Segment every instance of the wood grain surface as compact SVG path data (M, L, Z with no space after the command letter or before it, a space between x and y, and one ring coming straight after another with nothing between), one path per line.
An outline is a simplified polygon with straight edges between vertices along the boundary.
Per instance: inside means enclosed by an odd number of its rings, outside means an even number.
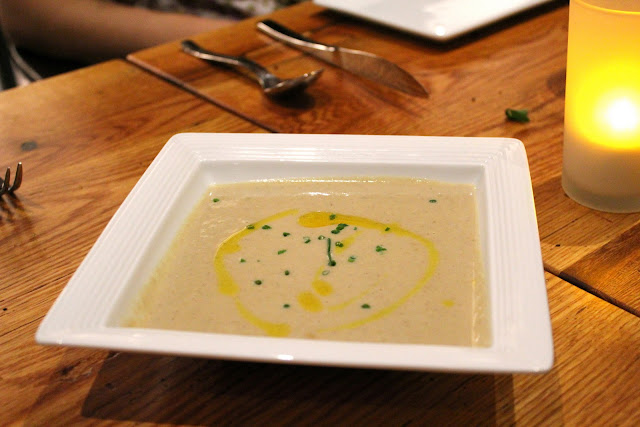
M66 349L42 349L34 345L34 330L122 201L170 136L181 131L256 132L258 128L156 78L125 61L114 61L0 93L0 165L14 168L19 160L24 164L23 184L14 197L0 196L0 338L0 408L0 426L23 420L27 409L38 401L42 383L47 381L50 367Z
M282 102L264 97L255 83L230 69L213 66L180 52L179 42L173 43L131 54L129 60L222 107L275 132L300 133L385 134L510 137L522 140L528 153L545 269L604 297L639 315L640 276L630 248L620 247L615 260L599 262L597 273L588 269L589 259L611 251L597 252L603 247L640 225L640 214L609 214L586 208L565 196L560 183L561 176L568 10L566 1L551 3L468 35L449 44L440 44L327 11L308 2L273 14L274 19L319 41L369 51L391 60L413 74L431 93L430 99L415 98L355 76L276 42L255 29L256 19L194 38L206 47L226 54L245 55L265 65L280 76L288 77L319 68L325 68L324 75L303 96ZM505 120L505 108L528 108L531 122L523 124ZM597 280L593 273L607 277L607 281Z
M24 306L11 309L31 313L30 319L17 329L2 331L0 401L9 402L0 413L0 424L57 425L169 424L174 425L538 425L634 425L640 415L640 395L636 392L640 378L640 319L547 273L556 357L554 368L548 374L478 375L372 370L264 364L110 352L84 349L41 347L32 342L39 319L38 310L26 308L48 306L56 295L43 288L31 292Z
M636 225L624 233L586 256L562 272L562 276L573 279L580 278L573 283L633 313L640 317L640 283L638 278L640 274L640 225Z

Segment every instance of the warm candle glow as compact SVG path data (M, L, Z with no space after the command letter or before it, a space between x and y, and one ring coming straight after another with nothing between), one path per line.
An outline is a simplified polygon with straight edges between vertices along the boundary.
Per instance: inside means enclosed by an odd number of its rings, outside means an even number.
M625 133L636 130L638 126L638 110L635 104L631 100L624 98L613 101L607 108L605 114L605 118L610 126L611 131L621 133Z
M584 138L596 143L619 149L640 147L640 74L640 62L617 59L614 63L599 64L589 67L584 61L571 63L580 70L572 75L573 85L567 97L566 121Z
M590 207L611 212L625 212L640 211L640 30L640 2L627 0L571 0L570 8L566 95L565 100L565 134L563 150L563 171L562 182L565 192L576 201Z
M635 150L640 149L640 96L634 94L632 88L603 94L600 99L596 100L593 109L593 121L591 126L584 129L586 137L592 138L594 142L619 150Z

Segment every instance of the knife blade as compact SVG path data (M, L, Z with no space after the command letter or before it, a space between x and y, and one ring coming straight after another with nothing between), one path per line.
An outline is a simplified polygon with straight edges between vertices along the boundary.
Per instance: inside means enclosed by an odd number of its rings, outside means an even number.
M352 73L392 88L414 96L428 97L428 93L422 85L409 73L397 65L383 58L368 52L346 48L334 45L324 44L301 35L272 20L264 20L257 23L257 28L264 33L277 40Z

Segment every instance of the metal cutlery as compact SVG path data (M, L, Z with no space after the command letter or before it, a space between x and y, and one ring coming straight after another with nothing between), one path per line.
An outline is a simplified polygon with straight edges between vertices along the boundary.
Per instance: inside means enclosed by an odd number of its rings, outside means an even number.
M189 39L182 42L182 50L186 53L209 62L228 65L245 69L256 79L262 88L265 94L281 96L296 91L302 91L315 81L322 73L323 69L315 70L294 78L282 80L257 63L245 57L228 56L210 51L198 45Z
M13 183L10 183L11 173L10 169L11 168L7 167L4 179L0 178L0 196L6 193L14 193L20 186L22 182L22 164L20 161L17 165L16 172Z
M352 73L414 96L428 97L428 93L422 85L409 73L392 62L373 54L367 52L321 43L303 36L272 20L263 20L256 25L258 29L271 37L288 45L348 71Z

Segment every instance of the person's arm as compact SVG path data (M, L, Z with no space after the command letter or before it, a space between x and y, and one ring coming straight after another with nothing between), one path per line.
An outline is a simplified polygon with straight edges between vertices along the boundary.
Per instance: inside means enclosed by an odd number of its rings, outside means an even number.
M232 21L203 18L191 15L153 11L99 0L0 0L0 15L3 27L9 34L16 45L52 56L94 62L116 57L122 57L131 52L155 45L211 30L226 25Z

